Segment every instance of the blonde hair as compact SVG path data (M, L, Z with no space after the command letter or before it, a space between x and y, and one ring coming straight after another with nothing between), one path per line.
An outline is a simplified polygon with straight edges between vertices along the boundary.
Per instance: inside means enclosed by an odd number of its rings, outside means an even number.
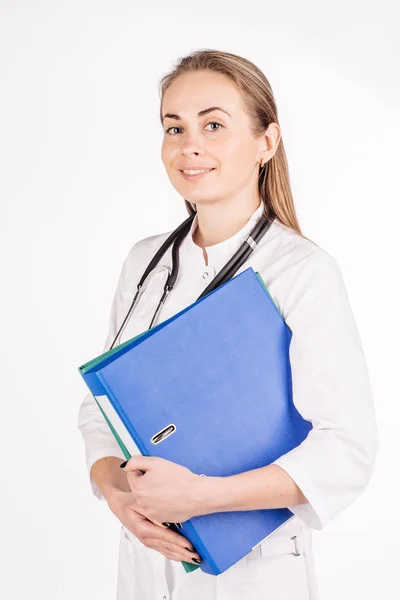
M171 71L161 78L159 85L160 99L160 119L162 123L162 103L165 92L177 77L186 73L204 70L220 73L230 78L242 92L245 110L250 119L252 135L256 138L261 136L272 122L279 124L276 104L270 84L261 70L250 61L240 56L230 53L217 50L207 49L195 51L177 61ZM303 237L296 214L291 189L287 161L283 141L281 136L275 155L259 170L258 186L260 197L264 204L263 218L269 220L273 217L294 230ZM193 214L195 210L189 202L184 200L189 214Z

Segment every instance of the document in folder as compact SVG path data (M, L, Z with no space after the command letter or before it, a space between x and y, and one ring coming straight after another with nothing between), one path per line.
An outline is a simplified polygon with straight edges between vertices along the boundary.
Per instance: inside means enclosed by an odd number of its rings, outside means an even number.
M227 282L169 319L80 367L79 371L100 406L127 458L132 455L158 456L185 466L195 473L221 477L233 475L267 465L300 444L307 437L312 425L302 417L293 404L289 347L292 334L259 275L250 267ZM294 515L288 508L216 513L194 517L173 527L192 543L203 560L200 569L209 574L218 575L233 565Z

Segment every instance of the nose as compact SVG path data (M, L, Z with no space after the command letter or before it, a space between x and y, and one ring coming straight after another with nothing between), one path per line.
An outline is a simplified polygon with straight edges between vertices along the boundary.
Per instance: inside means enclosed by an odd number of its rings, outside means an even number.
M185 156L186 157L195 157L204 156L207 154L205 150L199 150L197 146L195 147L189 145L185 145L181 150L181 155Z
M201 136L200 132L195 132L187 133L185 137L182 141L181 150L184 155L190 155L194 154L196 155L200 155L205 153L205 141Z

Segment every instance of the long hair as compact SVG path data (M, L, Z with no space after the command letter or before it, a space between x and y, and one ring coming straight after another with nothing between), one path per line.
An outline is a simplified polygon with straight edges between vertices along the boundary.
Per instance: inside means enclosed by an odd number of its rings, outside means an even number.
M276 104L270 84L261 70L250 61L240 56L231 53L210 49L195 51L177 61L170 72L163 76L159 83L160 103L160 119L162 123L162 103L165 92L176 78L184 73L207 70L223 74L231 79L241 91L246 112L250 119L252 135L256 138L260 137L272 122L279 124ZM268 221L275 217L282 223L294 230L303 237L297 218L292 195L287 162L282 136L273 157L267 161L259 171L258 182L259 193L264 205L263 217ZM189 214L193 214L195 210L189 201L184 200Z

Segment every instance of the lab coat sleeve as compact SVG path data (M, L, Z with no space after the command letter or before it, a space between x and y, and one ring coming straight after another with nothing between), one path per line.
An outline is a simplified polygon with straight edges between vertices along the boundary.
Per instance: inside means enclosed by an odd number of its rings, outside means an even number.
M78 420L78 427L83 437L85 448L86 462L89 474L90 481L93 493L99 499L104 500L102 493L90 474L92 465L98 460L108 456L116 457L126 460L122 452L91 393L88 393L84 398L79 409ZM104 352L109 349L120 326L124 317L122 308L124 292L127 286L127 276L131 259L135 247L134 245L124 262L113 299L112 304L110 317L108 334L102 351Z
M286 471L307 498L308 503L287 507L309 527L319 530L359 497L371 478L378 447L378 436L372 394L365 357L341 272L335 259L327 252L318 246L316 251L303 259L302 264L284 301L281 312L292 332L292 337L289 349L292 377L293 401L299 413L314 426L304 441L297 447L277 459L274 463Z

